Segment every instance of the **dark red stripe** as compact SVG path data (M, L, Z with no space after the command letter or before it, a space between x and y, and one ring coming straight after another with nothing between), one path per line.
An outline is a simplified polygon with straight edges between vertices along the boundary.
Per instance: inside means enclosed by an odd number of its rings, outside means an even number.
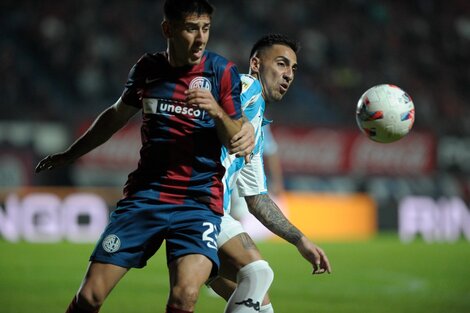
M236 116L237 112L234 102L233 97L232 90L233 80L232 82L231 72L232 66L234 66L233 62L229 62L225 68L222 76L221 85L221 94L220 96L221 100L221 104L226 113L231 117Z

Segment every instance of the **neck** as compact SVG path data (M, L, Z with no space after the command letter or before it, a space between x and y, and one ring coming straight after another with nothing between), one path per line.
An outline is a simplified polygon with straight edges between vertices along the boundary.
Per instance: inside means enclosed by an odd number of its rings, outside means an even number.
M169 43L166 52L166 54L167 60L170 65L174 67L180 66L182 65L177 64L176 60L174 58L175 53L174 50L170 44Z

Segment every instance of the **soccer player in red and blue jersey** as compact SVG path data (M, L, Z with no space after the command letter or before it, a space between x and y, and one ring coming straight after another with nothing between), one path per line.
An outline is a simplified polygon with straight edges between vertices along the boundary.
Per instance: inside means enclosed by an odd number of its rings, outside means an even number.
M127 123L138 111L142 111L142 145L138 167L130 174L124 190L124 198L118 202L116 210L112 214L108 225L90 257L90 264L77 294L68 307L67 312L98 312L103 302L114 287L130 268L142 268L165 240L170 280L170 292L166 312L193 312L200 287L219 266L216 241L223 213L222 204L224 168L220 160L222 143L228 144L240 130L243 122L240 101L241 84L238 72L235 65L218 55L205 50L208 39L213 8L206 0L166 0L164 7L165 18L161 26L168 43L166 51L153 54L145 54L131 69L123 94L116 103L101 113L90 128L65 151L47 157L38 163L36 171L49 170L61 165L68 164L102 144Z

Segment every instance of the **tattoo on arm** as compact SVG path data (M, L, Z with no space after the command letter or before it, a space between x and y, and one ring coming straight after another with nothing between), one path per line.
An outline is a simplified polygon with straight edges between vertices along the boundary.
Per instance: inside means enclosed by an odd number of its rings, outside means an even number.
M266 227L271 231L290 243L296 245L303 235L302 232L298 229L287 219L279 208L267 194L262 194L264 195L249 196L245 198L250 212Z

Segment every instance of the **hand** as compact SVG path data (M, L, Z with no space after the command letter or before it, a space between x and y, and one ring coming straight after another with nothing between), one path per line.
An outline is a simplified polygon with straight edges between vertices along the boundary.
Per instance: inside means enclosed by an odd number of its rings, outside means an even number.
M220 105L216 101L213 96L211 92L206 89L197 88L193 89L189 89L185 91L186 97L186 101L188 105L194 105L204 110L213 118L221 118L224 112Z
M35 169L35 172L38 173L45 170L51 170L57 167L65 165L73 162L73 160L67 157L65 153L58 153L56 154L50 155L41 160L38 164Z
M304 235L296 245L301 255L308 261L313 265L313 270L312 274L321 274L326 272L331 274L331 267L328 259L326 255L322 249L313 243L308 240Z
M237 153L235 157L240 157L244 156L247 163L251 162L250 161L251 154L255 146L254 128L252 124L248 121L244 121L242 125L241 129L238 133L234 135L230 141L228 149L230 154Z

